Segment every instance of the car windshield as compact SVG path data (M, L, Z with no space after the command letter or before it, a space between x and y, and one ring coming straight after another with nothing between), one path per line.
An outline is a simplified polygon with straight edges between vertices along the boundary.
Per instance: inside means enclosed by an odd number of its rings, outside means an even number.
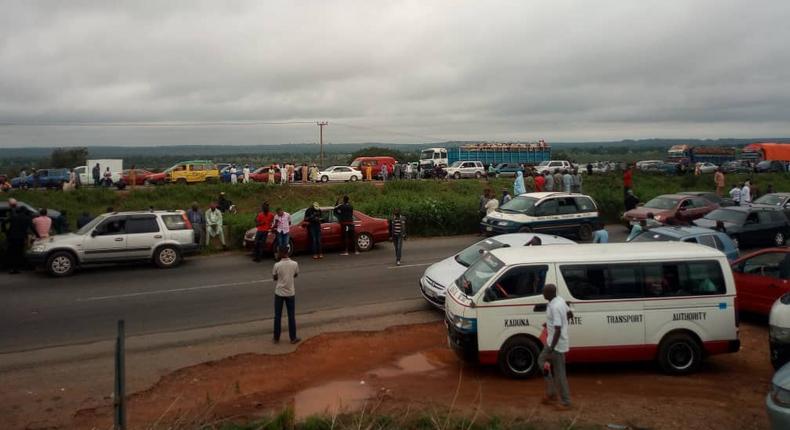
M740 225L744 223L748 213L734 210L722 209L716 209L705 216L704 218L709 220L726 222Z
M421 160L429 160L433 158L434 151L430 150L429 151L425 151L421 152L420 157Z
M674 241L678 240L678 238L648 230L640 234L630 241L633 242L642 242L665 241Z
M304 219L306 208L298 211L292 214L291 215L291 225L294 226L301 224L304 220Z
M462 162L460 161L456 161L454 162L449 166L452 167L458 167L460 166Z
M538 166L547 166L549 165L549 161L543 161L539 163Z
M463 293L470 297L476 294L505 264L488 252L475 263L469 267L463 275L456 280L456 284Z
M645 203L644 207L654 209L660 209L665 210L674 208L678 203L679 200L675 198L661 197L657 197Z
M359 167L361 165L362 161L363 160L355 159L350 165L350 167Z
M758 199L754 200L753 204L759 204L776 206L780 206L784 203L784 198L780 196L771 194L767 194L758 198Z
M506 203L499 207L498 211L509 213L522 213L528 215L533 215L535 205L539 200L533 197L521 196L517 196Z
M87 224L77 231L76 234L83 235L87 234L97 226L104 218L105 217L98 216L92 220Z
M466 267L468 267L477 262L484 253L505 246L502 243L493 239L487 239L476 243L468 247L456 255L455 258L456 262Z

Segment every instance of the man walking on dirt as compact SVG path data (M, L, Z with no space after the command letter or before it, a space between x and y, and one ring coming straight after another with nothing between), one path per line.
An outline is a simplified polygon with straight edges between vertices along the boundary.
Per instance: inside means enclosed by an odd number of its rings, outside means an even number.
M288 319L288 327L290 342L293 344L299 343L301 339L297 337L296 331L295 310L295 278L298 277L299 271L298 263L289 258L287 249L280 249L279 253L280 261L274 264L272 271L273 279L275 283L274 312L273 343L279 343L281 332L282 307L285 303Z
M343 203L335 207L333 211L341 225L344 251L341 255L348 255L353 248L355 254L359 254L355 244L355 234L353 214L353 207L349 202L349 198L347 195L343 197Z
M565 366L565 355L569 349L568 326L568 318L573 316L563 298L557 296L555 284L546 284L543 289L543 297L549 301L546 310L546 319L547 341L538 359L538 364L542 368L546 385L546 393L543 399L543 404L550 404L556 401L559 394L560 404L556 405L558 409L565 410L571 409L571 404Z

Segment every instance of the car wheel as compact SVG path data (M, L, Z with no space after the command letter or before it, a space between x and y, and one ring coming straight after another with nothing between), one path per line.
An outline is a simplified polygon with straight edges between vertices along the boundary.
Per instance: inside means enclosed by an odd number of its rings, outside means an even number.
M359 178L355 175L353 175L350 177L350 181L352 182L356 182L358 179Z
M183 185L187 185L187 180L184 178L179 178L177 181L177 183Z
M583 224L579 227L578 234L579 238L583 241L590 241L592 238L592 228L590 224Z
M461 176L460 172L457 172L453 175L454 179L460 179L461 177Z
M480 172L476 172L475 174L475 178L479 180L482 176Z
M145 186L148 186L152 185L151 181L149 180L145 180L144 183Z
M538 372L538 365L539 349L535 342L525 337L515 337L507 341L500 351L498 358L498 364L502 372L511 378L524 379L535 376Z
M272 251L275 262L280 260L279 253L280 248L278 245L274 244L272 248ZM287 254L289 258L294 255L294 245L293 240L289 238L289 240ZM276 238L275 236L275 240L276 242Z
M702 351L698 342L687 334L679 333L667 336L661 343L659 347L659 351L658 362L661 368L665 373L675 375L681 375L691 373L697 370L702 360Z
M325 182L324 183L329 181L329 180L328 176L325 175L321 177L321 182Z
M155 264L160 268L166 269L175 267L179 265L181 261L181 255L178 249L172 246L164 246L159 248L155 251L154 260Z
M46 266L49 274L56 277L63 277L71 275L75 269L76 264L76 260L73 254L65 251L59 251L50 255L47 260Z
M774 241L775 245L781 247L781 246L785 246L787 240L784 232L778 231L780 232L777 232L774 238Z
M366 233L360 233L357 237L356 241L357 249L360 251L365 252L371 250L374 244L373 238L370 234Z

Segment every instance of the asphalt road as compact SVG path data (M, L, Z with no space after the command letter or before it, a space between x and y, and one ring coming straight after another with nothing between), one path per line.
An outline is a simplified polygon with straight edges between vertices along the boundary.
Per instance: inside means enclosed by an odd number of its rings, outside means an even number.
M114 339L116 320L125 319L128 335L149 334L259 320L273 316L273 283L271 279L272 260L255 263L245 254L233 253L208 257L187 258L182 266L168 270L158 269L148 264L94 267L83 270L66 279L51 278L42 272L29 272L19 275L0 274L0 354L41 348ZM357 305L380 303L419 297L418 280L427 266L453 254L480 238L474 236L451 237L409 240L405 242L403 266L394 266L394 253L390 243L380 243L369 253L347 256L327 254L323 260L316 261L307 256L296 256L301 272L297 280L297 314L337 308L353 309ZM616 225L609 228L611 241L624 241L626 231Z

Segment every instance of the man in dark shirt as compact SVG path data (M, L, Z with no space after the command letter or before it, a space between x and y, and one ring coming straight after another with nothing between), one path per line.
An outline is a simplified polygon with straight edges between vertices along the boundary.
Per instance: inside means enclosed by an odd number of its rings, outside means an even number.
M317 202L313 202L312 206L308 207L305 213L305 217L304 219L307 224L313 258L318 259L323 257L321 247L321 228L322 214L319 206Z
M32 222L32 217L24 210L17 207L17 202L14 198L8 200L9 206L9 214L2 226L2 231L6 234L7 248L7 258L10 268L10 274L19 274L25 262L25 251L28 234L35 233Z
M232 201L226 199L225 193L221 192L218 199L217 204L219 210L223 213L228 212L230 209L232 205Z
M399 207L393 211L393 215L389 220L389 236L394 245L396 256L396 265L401 266L401 261L403 240L405 240L406 234L406 218L401 215Z
M355 254L359 254L358 250L356 250L355 241L354 221L353 212L353 207L349 202L349 198L347 195L343 197L343 203L334 208L334 213L338 219L338 220L341 225L344 251L341 255L349 255L351 249L355 249Z
M634 195L633 190L629 189L630 190L627 190L624 203L625 211L628 211L632 209L636 208L639 203L639 198Z

